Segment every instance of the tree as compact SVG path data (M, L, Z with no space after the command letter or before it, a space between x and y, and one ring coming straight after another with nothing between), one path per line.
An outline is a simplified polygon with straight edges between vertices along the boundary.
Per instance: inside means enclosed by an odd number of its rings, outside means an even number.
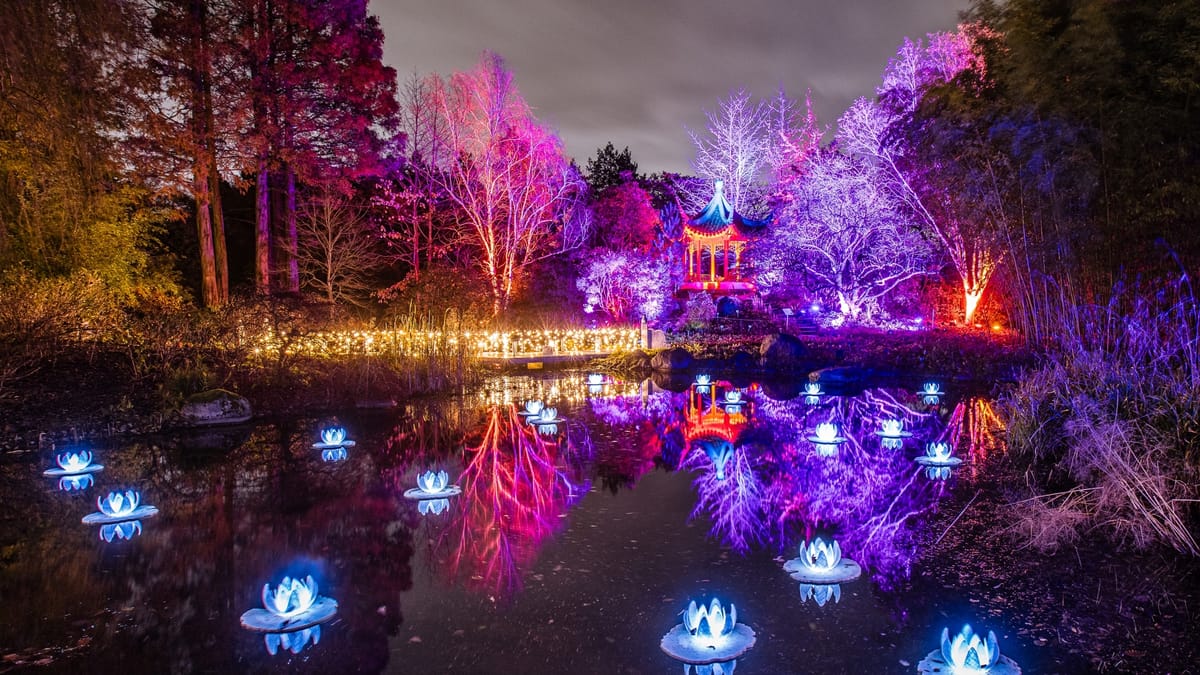
M880 169L865 159L847 156L828 148L810 162L804 179L793 182L788 206L780 214L780 223L752 250L753 264L759 271L764 287L790 287L809 281L836 296L841 314L852 320L860 320L864 311L905 281L930 272L932 250L889 189Z
M589 159L586 168L586 178L591 189L593 195L598 196L606 189L638 178L638 164L633 160L628 145L620 152L616 151L612 142L608 142L605 147L598 150L596 157Z
M625 321L641 319L654 320L660 317L667 308L673 288L667 262L660 257L634 251L615 251L600 248L593 250L588 259L584 273L576 282L577 288L585 294L588 303L586 311L591 312L595 308L601 308L617 321Z
M558 138L536 121L500 57L486 53L474 71L456 73L448 80L432 78L429 104L436 113L445 133L442 145L446 150L434 173L438 186L453 205L460 240L474 252L475 263L491 289L495 316L507 307L517 286L535 261L579 245L587 234L582 199L587 189L576 168L565 158Z
M996 228L968 203L957 199L956 186L942 180L938 166L924 165L917 161L913 139L902 134L901 129L918 107L925 92L931 87L946 83L968 70L975 71L975 82L985 82L983 61L977 49L972 27L963 26L954 34L930 34L927 43L906 40L885 71L882 84L877 91L880 101L857 100L839 121L838 139L846 151L878 163L895 197L906 205L917 219L938 236L960 276L964 294L964 323L971 324L977 306L1002 257L1002 249Z
M689 129L688 134L696 148L696 156L693 165L696 176L702 180L688 183L683 187L687 197L686 207L696 212L710 199L713 180L724 180L725 195L736 212L745 212L760 196L759 191L770 153L771 140L767 131L769 127L769 109L762 102L754 102L747 91L739 90L720 102L716 111L705 111L708 122L704 137Z
M658 212L652 207L650 195L633 180L610 187L596 199L592 206L596 234L600 245L615 250L631 250L647 253L654 244L657 232L661 225Z
M350 198L329 187L314 194L303 203L298 221L299 245L298 249L299 267L303 287L318 291L325 301L331 304L347 302L362 306L367 306L374 286L372 280L382 261L379 251L379 241L372 233L363 209L352 202Z
M287 292L298 292L300 281L296 202L298 185L339 184L344 190L348 181L383 173L389 140L397 125L396 71L381 64L383 34L376 17L368 14L364 0L271 2L267 0L236 0L243 26L242 49L244 67L251 77L249 86L253 116L249 139L254 151L253 170L256 175L256 286L260 292L270 292L272 269L278 277L277 286Z

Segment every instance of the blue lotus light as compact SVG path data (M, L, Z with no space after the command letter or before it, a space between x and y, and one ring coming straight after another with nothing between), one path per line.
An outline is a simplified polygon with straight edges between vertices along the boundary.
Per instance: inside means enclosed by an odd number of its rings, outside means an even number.
M319 595L317 582L309 575L304 579L285 576L280 584L274 587L269 583L265 584L262 591L263 608L256 608L246 611L241 618L242 626L250 630L271 633L289 633L311 627L328 620L336 613L338 606L335 600Z
M140 520L126 521L102 525L99 532L99 538L107 543L110 543L115 540L130 540L141 534L143 528Z
M949 479L953 473L953 469L948 466L928 466L925 470L926 477L930 480L937 481L944 481Z
M706 374L698 374L695 379L694 384L698 393L707 393L710 389L712 385L712 379L710 375Z
M1020 667L1011 659L1001 655L994 631L989 631L985 638L975 633L969 624L965 624L960 632L952 637L947 628L942 631L940 649L930 653L918 665L918 672L927 674L949 672L955 675L974 675L986 673L993 675L1020 675Z
M538 414L528 417L527 420L530 424L546 425L562 423L564 420L558 417L558 410L554 407L543 407Z
M440 515L448 509L450 504L449 499L441 498L443 499L429 499L418 501L418 511L421 516L429 515Z
M59 490L67 492L80 491L91 487L94 483L93 475L89 473L75 475L67 475L63 476L59 479L58 486Z
M348 452L346 448L340 446L333 448L326 448L322 450L321 455L322 461L332 463L340 462L346 460L348 457Z
M280 650L294 654L299 654L311 644L315 646L320 641L321 633L319 624L312 627L290 632L268 633L264 635L265 648L270 655L275 656Z
M952 448L949 443L943 442L931 442L926 445L925 454L916 458L915 461L920 465L932 467L953 467L962 464L963 459L952 456Z
M813 443L818 453L822 456L829 457L835 455L839 445L848 442L846 438L840 434L838 426L834 423L830 422L826 422L817 424L812 435L808 436L807 440Z
M99 511L84 516L82 522L86 524L107 524L150 517L158 514L158 509L153 506L141 504L141 495L138 491L130 489L123 492L111 492L106 496L97 497L97 504Z
M909 437L913 434L904 430L902 420L896 419L881 420L880 428L876 433L881 437L893 439Z
M708 606L691 601L683 613L682 622L665 635L660 644L661 649L674 659L690 664L711 664L730 661L739 657L752 647L756 640L754 630L744 624L738 624L736 607L731 603L728 613L715 597Z
M461 488L456 485L451 485L448 473L442 469L438 471L425 471L417 476L417 487L405 491L404 496L409 499L418 500L426 500L443 499L461 494Z
M835 539L830 538L828 542L820 535L809 541L803 542L799 549L799 556L786 562L783 568L795 580L807 584L838 584L848 582L858 578L861 574L861 566L853 560L843 557L840 546Z
M537 426L537 430L539 434L550 436L556 435L558 432L558 424L551 424L539 423Z
M684 664L683 675L732 675L735 671L737 659L724 662L720 662L708 664Z
M55 459L58 467L45 470L43 474L47 476L74 476L93 473L103 470L104 465L93 463L93 453L84 450L79 452L66 452L58 454Z
M810 584L800 583L799 588L802 602L814 601L819 607L823 607L830 602L836 603L840 602L841 592L839 584Z
M331 427L320 431L321 441L313 444L313 448L320 449L346 448L355 446L355 441L346 439L346 432L344 428L338 427Z
M807 405L817 405L821 403L822 398L825 394L819 382L810 382L805 384L804 391L805 396L804 401Z
M524 409L518 412L521 415L527 417L539 417L544 408L544 403L539 400L528 400L524 405Z

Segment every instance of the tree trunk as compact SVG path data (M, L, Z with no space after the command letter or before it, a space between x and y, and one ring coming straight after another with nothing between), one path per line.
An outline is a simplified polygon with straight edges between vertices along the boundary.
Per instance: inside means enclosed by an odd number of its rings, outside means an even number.
M220 186L221 181L217 166L215 149L209 150L210 169L209 179L212 216L212 231L214 250L214 263L220 304L226 304L229 299L229 279L227 249ZM209 115L211 121L211 108L209 108ZM209 129L213 127L210 122Z
M298 294L300 290L298 263L298 242L296 200L296 177L294 168L290 164L285 167L284 177L285 185L283 210L285 234L286 265L286 289L288 293Z
M193 187L195 198L197 232L200 249L201 277L201 287L203 303L208 308L220 307L220 295L216 269L211 215L210 184L207 174L208 163L202 158L198 158L194 164Z
M256 184L255 231L255 290L262 295L271 295L271 287L270 220L270 188L269 173L265 153L261 153L258 160L258 171Z

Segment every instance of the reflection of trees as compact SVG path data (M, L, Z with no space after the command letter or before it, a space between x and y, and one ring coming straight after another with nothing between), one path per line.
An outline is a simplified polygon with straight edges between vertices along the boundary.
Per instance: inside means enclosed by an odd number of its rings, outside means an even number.
M532 564L542 543L562 526L560 516L587 491L578 471L572 468L567 456L574 452L569 434L563 439L541 436L508 405L490 410L485 431L479 444L467 447L468 461L459 481L463 491L454 510L452 522L435 544L435 554L445 558L443 567L454 580L504 597L522 588L522 573Z
M713 460L708 452L691 452L679 468L699 471L693 483L699 495L691 517L707 512L712 519L711 531L713 535L739 552L745 553L753 546L763 544L768 534L763 485L753 468L751 458L745 449L737 449L726 458ZM717 462L724 462L724 471L718 472Z

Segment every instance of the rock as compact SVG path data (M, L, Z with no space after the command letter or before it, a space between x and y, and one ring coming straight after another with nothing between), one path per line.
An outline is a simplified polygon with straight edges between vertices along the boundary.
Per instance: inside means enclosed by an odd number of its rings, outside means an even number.
M658 353L654 356L651 362L651 367L655 370L665 371L668 370L680 370L688 368L692 363L692 355L685 349L677 346L676 348L668 349Z
M851 384L862 381L868 377L869 373L863 368L852 366L847 366L843 367L835 367L822 369L809 374L810 381L817 381L824 384L839 385Z
M668 343L666 333L659 329L650 329L648 336L648 343L647 347L651 349L663 349L668 347Z
M622 364L629 368L644 369L651 367L652 359L649 354L642 350L638 349L631 352L623 359Z
M794 370L801 366L801 359L805 350L802 342L796 337L782 333L777 333L764 337L760 345L760 357L764 368L770 370Z
M192 395L186 399L180 410L180 415L185 423L195 426L207 426L242 423L252 419L252 410L248 400L232 392L221 389L215 389Z

